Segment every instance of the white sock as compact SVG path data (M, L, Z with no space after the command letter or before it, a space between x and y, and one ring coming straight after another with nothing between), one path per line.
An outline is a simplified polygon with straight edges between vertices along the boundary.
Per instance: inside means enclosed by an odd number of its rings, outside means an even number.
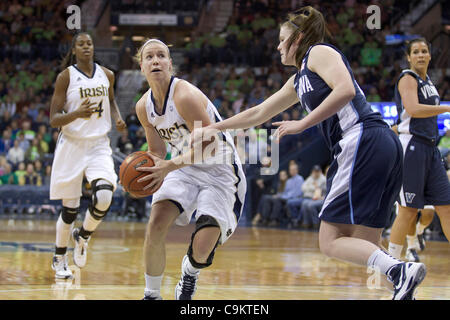
M189 274L192 275L197 275L200 271L202 269L199 269L193 266L190 261L189 258L185 258L184 261L182 268L184 270Z
M83 224L83 229L87 231L91 232L95 231L98 226L101 222L103 220L97 220L93 218L91 214L89 209L87 209L85 217Z
M419 249L417 248L416 247L416 236L413 236L407 235L407 241L408 249Z
M390 242L389 245L389 249L388 247L389 254L393 257L397 259L399 259L401 258L402 248L403 250L403 245L398 245Z
M393 266L402 262L402 261L399 260L394 258L382 250L380 249L376 249L369 258L366 265L380 271L380 273L387 274L388 270Z
M419 224L417 224L416 229L416 233L420 235L423 234L424 231L427 226L428 225L424 225L419 222Z
M66 224L62 219L61 215L60 215L57 221L56 226L56 247L59 248L66 248L68 245L70 238L71 226L72 228L73 223L71 224Z
M160 292L163 275L157 276L150 276L146 274L145 275L145 280L146 284L145 293L146 295L155 296L160 296Z

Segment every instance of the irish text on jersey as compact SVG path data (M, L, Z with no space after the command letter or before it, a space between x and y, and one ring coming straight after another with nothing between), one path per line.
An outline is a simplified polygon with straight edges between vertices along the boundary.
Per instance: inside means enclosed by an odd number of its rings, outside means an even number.
M85 88L81 87L79 88L80 92L80 98L92 97L103 96L108 97L109 93L108 92L108 87L102 85L95 88Z

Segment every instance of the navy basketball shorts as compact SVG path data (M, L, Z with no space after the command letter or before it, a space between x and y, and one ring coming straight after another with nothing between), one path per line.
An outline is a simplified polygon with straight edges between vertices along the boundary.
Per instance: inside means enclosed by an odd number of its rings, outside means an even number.
M404 153L403 176L403 182L399 197L399 202L402 206L420 209L424 208L424 205L432 205L437 206L450 204L450 184L441 156L440 152L434 144L415 136L407 134L400 134L400 139Z
M386 126L373 126L364 128L363 124L359 124L346 132L334 149L334 158L327 174L327 194L319 218L324 221L335 223L362 225L374 228L384 228L390 216L393 205L398 196L401 187L402 177L402 148L399 140L395 133Z

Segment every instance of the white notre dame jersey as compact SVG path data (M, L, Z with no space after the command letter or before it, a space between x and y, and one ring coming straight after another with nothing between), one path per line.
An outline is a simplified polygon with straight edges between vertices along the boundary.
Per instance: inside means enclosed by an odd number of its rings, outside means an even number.
M67 136L78 139L90 139L100 137L105 135L111 130L111 117L109 97L109 91L110 83L107 76L99 64L94 63L93 77L89 77L75 65L69 66L70 80L66 95L66 102L63 110L68 113L78 109L87 98L90 103L96 103L90 108L96 108L94 113L88 118L83 119L79 118L62 127L62 132Z
M221 142L214 155L206 159L200 159L201 163L187 166L171 172L166 176L160 189L153 194L152 204L165 200L170 200L176 203L180 210L180 214L174 223L180 225L188 225L196 209L196 219L203 215L211 215L218 223L221 230L220 243L224 243L233 234L242 213L246 190L246 181L237 152L230 134L225 132L222 137ZM176 84L180 79L172 77L161 115L156 111L153 96L150 88L146 104L146 111L148 120L154 127L162 139L171 145L172 157L189 150L190 133L185 121L178 112L173 99ZM211 101L205 96L208 102L207 109L208 116L213 123L221 120L220 116Z
M148 120L156 130L161 138L171 146L171 151L172 157L185 153L189 148L190 136L190 132L185 121L178 112L173 99L176 84L180 79L172 76L161 115L156 111L154 101L153 95L150 88L147 98L146 110ZM194 163L199 163L191 167L205 169L218 164L228 164L235 163L241 166L231 136L227 133L223 135L223 144L215 150L215 156L207 157L207 151L205 151L205 159L200 158L198 162L195 158ZM206 110L210 120L213 123L222 120L215 107L211 101L204 95L208 102Z

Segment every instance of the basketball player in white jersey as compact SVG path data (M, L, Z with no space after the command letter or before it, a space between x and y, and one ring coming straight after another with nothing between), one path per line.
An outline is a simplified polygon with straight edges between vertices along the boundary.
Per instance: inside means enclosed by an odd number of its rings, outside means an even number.
M196 283L201 269L211 266L217 245L224 244L234 231L241 215L246 189L246 180L235 148L230 135L221 135L222 147L210 158L202 164L193 164L194 152L189 145L190 133L194 128L194 122L200 121L202 127L221 120L212 102L197 88L188 82L173 76L173 68L168 47L162 42L156 39L149 39L140 49L137 56L138 61L150 87L136 105L136 112L141 123L145 130L150 153L156 165L151 168L143 167L137 169L150 173L137 181L149 181L146 189L157 190L153 195L152 208L144 245L146 286L144 300L152 300L161 299L160 289L166 260L165 241L168 230L174 222L179 225L188 225L195 210L196 228L192 235L190 246L182 261L182 276L175 289L175 299L191 300L196 290ZM166 153L165 140L172 146L172 160L164 160ZM231 161L219 162L227 158Z
M114 98L114 73L94 62L94 46L91 36L86 33L80 33L74 36L71 47L62 64L63 71L58 75L53 96L51 101L50 124L53 128L61 128L55 152L51 174L50 199L55 200L61 199L63 208L56 225L56 246L52 265L57 279L72 279L72 272L68 269L67 248L73 225L79 211L83 177L85 175L92 188L92 201L86 213L82 227L73 229L72 235L75 245L73 257L75 264L81 268L85 266L89 239L107 213L110 206L117 179L111 154L110 142L107 134L111 128L111 115L115 121L116 128L121 131L126 129L126 125L122 119Z

